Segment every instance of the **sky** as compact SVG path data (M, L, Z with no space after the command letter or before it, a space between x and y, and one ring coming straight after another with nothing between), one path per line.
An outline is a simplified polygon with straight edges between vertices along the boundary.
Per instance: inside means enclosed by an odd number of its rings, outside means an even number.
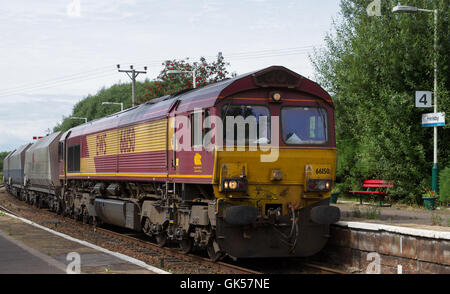
M331 31L333 19L338 18L339 0L163 0L18 0L12 1L0 0L0 112L0 151L10 151L22 144L32 142L33 136L43 136L65 116L69 116L74 105L88 95L93 95L102 88L121 82L129 82L129 78L123 73L117 72L116 64L121 64L122 68L128 68L132 64L139 70L148 65L147 75L139 75L138 80L155 79L163 67L163 60L188 58L196 62L202 55L212 62L218 52L222 52L226 61L230 62L229 71L242 74L274 65L282 65L306 77L314 78L314 70L308 56L314 49L323 46L326 33Z

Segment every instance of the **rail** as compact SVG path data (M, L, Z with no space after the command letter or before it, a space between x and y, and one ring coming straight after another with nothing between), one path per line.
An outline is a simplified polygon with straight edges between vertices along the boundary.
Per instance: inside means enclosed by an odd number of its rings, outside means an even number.
M94 233L98 233L111 238L126 240L130 242L137 243L144 247L150 248L157 253L163 253L162 255L161 262L164 263L164 258L170 257L178 259L185 262L191 262L195 261L200 263L205 264L219 272L226 272L236 274L262 274L260 272L245 268L223 262L213 262L208 258L201 257L194 254L184 254L177 249L166 247L160 247L156 244L145 240L104 228L98 227L80 222L70 218L64 217L64 220L76 226L91 230L93 229ZM0 206L0 211L4 211L18 217L24 217L17 213L1 205Z

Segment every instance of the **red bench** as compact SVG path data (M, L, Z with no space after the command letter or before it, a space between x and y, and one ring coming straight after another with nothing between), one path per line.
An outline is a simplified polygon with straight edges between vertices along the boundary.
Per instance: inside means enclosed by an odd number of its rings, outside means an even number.
M379 199L379 203L381 207L382 205L382 201L385 196L390 195L390 193L386 191L383 191L371 190L371 188L384 188L387 190L388 188L392 188L394 186L392 182L387 180L365 180L363 184L363 188L367 188L367 190L365 191L350 191L348 192L358 196L359 196L360 200L360 204L362 204L362 197L365 196L377 196Z

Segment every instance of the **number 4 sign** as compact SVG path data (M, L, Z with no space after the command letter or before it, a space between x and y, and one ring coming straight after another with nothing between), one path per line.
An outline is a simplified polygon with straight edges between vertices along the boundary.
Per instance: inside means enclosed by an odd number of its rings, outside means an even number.
M415 102L415 106L419 108L428 108L432 107L432 92L428 91L416 91Z

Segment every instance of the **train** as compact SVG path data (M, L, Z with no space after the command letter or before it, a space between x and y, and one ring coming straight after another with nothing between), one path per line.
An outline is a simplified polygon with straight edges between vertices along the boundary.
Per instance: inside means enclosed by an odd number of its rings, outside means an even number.
M272 66L267 68L220 81L202 88L190 89L155 99L111 115L79 125L65 132L56 132L31 143L19 147L5 157L3 175L7 191L23 201L87 223L114 225L145 233L159 245L178 244L182 252L188 253L194 250L204 250L215 262L226 256L233 258L302 257L314 255L325 246L329 237L329 226L340 219L340 210L328 203L335 180L337 152L334 124L334 106L331 96L317 83L283 66Z

